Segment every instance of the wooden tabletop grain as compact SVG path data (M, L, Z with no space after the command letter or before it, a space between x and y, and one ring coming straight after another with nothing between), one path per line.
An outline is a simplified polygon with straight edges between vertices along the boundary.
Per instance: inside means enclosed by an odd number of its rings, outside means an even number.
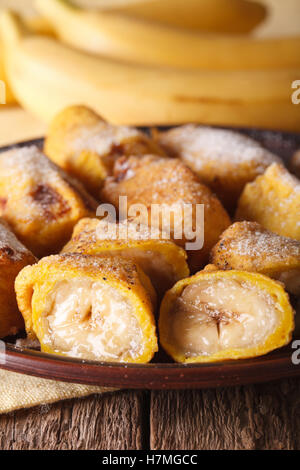
M270 449L295 450L300 448L300 379L291 379L267 384L210 390L148 392L144 391L133 392L125 391L82 399L76 399L0 416L0 450L29 449L62 450L92 449L101 450L128 450L151 449L155 450L236 449Z

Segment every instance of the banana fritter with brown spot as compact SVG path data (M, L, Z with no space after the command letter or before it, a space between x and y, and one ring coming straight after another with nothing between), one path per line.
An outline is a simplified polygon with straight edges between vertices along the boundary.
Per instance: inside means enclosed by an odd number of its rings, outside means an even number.
M108 123L92 110L84 106L72 106L65 109L54 118L45 141L45 152L48 157L71 174L77 177L95 197L99 198L100 190L105 178L112 173L113 164L118 157L125 155L141 155L149 153L164 154L161 148L143 132L133 127L115 126Z
M71 236L74 225L83 217L96 215L97 202L88 194L80 183L73 179L41 153L37 147L31 146L0 153L0 197L1 201L0 214L10 225L18 237L36 256L41 257L53 253L58 252Z
M15 279L19 272L26 266L34 263L37 261L33 254L17 239L4 220L0 218L0 302L1 306L0 315L0 338L15 334L24 328L24 321L18 309L15 294L14 287Z

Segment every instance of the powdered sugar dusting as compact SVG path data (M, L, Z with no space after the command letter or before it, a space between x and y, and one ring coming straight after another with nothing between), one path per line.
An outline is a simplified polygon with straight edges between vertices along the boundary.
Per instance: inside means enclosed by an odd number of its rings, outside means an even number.
M28 182L28 178L32 178L32 180L46 180L49 182L57 182L62 174L65 176L64 172L52 162L41 152L37 146L28 146L0 153L0 162L1 176L3 179L8 178L16 178L16 183L21 184L23 180Z
M160 134L159 141L161 145L186 161L193 163L195 170L199 170L210 161L220 164L227 164L231 166L237 166L243 163L253 163L259 168L261 166L262 171L269 165L274 162L281 162L280 158L262 147L261 144L250 138L237 132L222 129L218 129L202 126L197 126L191 125L182 126Z
M242 222L236 222L225 231L219 243L214 250L220 256L223 251L225 256L233 254L236 257L246 257L247 260L251 259L251 263L256 266L260 265L264 259L272 260L273 263L282 262L287 263L290 258L298 258L300 263L300 242L296 240L273 233L261 227L258 223L244 221Z
M74 151L79 153L84 150L89 150L97 153L100 155L107 155L112 152L113 147L118 146L130 140L143 136L142 132L132 127L120 126L113 126L103 122L101 122L91 127L81 127L77 132L75 138L70 139L70 144Z
M249 256L255 258L264 254L266 254L280 260L285 257L291 256L300 257L300 242L268 232L254 231L249 237L249 233L244 235L242 238L232 241L231 248L237 255L244 256Z

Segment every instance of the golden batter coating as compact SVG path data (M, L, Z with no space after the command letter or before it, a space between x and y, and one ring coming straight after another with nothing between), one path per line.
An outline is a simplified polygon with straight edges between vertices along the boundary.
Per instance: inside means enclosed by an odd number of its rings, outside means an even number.
M69 176L41 153L37 147L31 146L0 153L0 214L10 225L18 237L36 256L41 257L53 253L58 252L71 236L74 225L83 217L95 215L97 203L84 189L81 184Z
M274 162L281 162L280 158L263 148L260 143L242 134L233 131L190 124L178 127L165 132L154 132L157 141L170 156L178 157L198 175L201 181L209 186L217 195L226 208L231 211L235 208L239 197L245 185L264 172L268 166Z
M113 164L118 157L125 155L140 155L151 153L163 154L161 148L144 133L133 127L115 126L108 123L88 107L82 106L71 106L64 110L55 117L50 127L44 148L46 155L58 165L79 179L94 196L98 198L104 179L112 173Z
M284 290L281 284L261 274L235 270L227 271L208 270L204 270L189 278L180 281L170 290L166 293L161 306L159 324L159 332L161 344L169 355L176 361L185 363L210 362L249 358L263 355L288 343L291 339L294 328L294 312L290 304L288 295Z
M240 198L236 214L236 220L240 221L245 220L258 222L265 228L280 235L298 240L300 240L300 182L296 177L292 175L282 166L278 164L272 164L263 175L257 177L255 181L247 184Z
M299 150L295 152L291 159L289 166L289 168L291 172L292 173L300 179L300 150Z
M37 337L40 342L42 351L61 355L93 360L142 363L150 361L157 349L157 341L155 328L153 298L155 294L150 281L140 268L131 261L116 257L107 257L103 258L78 254L63 254L44 258L34 266L23 269L16 279L16 290L18 306L24 318L29 339Z
M105 182L102 193L102 199L118 207L120 196L127 196L128 214L134 204L141 204L147 209L145 214L143 210L138 216L139 221L143 224L157 227L166 233L170 233L170 237L178 246L186 247L186 243L192 241L195 234L199 235L200 231L204 231L204 243L203 248L188 251L189 264L192 272L200 269L207 260L210 249L217 241L219 236L230 224L230 218L220 202L206 186L200 183L198 177L178 159L169 159L152 156L145 156L141 158L132 157L128 159L122 158L117 161L114 170L114 176L108 178ZM172 209L169 217L163 219L167 222L171 221L171 224L164 224L161 219L154 218L154 214L158 204ZM182 222L184 215L183 211L187 204L192 210L191 217L187 217L194 234L186 232L187 225ZM204 205L204 222L196 223L196 207L199 203ZM128 215L134 218L133 214Z
M24 328L24 321L18 309L16 300L14 287L15 279L19 272L27 265L35 263L36 259L32 253L20 243L4 220L0 218L0 302L1 306L0 313L0 338L15 334Z
M160 297L179 280L185 277L189 276L189 269L186 261L187 255L184 249L178 246L172 241L163 238L163 234L158 230L153 234L147 226L138 226L133 222L121 223L117 224L103 220L85 218L78 222L74 229L73 235L71 241L63 248L63 253L82 253L92 255L102 255L119 256L132 260L141 267L141 268L150 279Z
M287 290L293 294L300 295L300 242L296 240L278 235L263 228L258 223L245 221L233 223L222 235L219 241L212 250L211 255L211 261L218 269L225 270L234 269L260 273L281 281L285 284Z

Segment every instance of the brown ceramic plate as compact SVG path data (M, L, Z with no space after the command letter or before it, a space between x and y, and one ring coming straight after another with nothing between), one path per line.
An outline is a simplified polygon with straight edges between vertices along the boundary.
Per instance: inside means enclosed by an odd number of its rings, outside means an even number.
M18 348L7 342L5 355L0 356L0 368L39 377L69 382L103 386L107 387L141 389L170 389L205 388L265 382L288 377L300 376L300 365L293 364L292 358L293 352L297 356L295 347L300 349L300 337L298 344L294 343L296 337L291 344L270 354L253 359L204 364L192 364L186 365L170 363L168 358L161 353L154 359L153 363L145 365L133 365L106 363L86 361L46 354L36 351ZM241 131L262 142L265 147L278 154L287 162L296 148L300 148L300 134L293 134L269 131L240 129ZM18 144L20 146L31 144L42 145L42 139Z

